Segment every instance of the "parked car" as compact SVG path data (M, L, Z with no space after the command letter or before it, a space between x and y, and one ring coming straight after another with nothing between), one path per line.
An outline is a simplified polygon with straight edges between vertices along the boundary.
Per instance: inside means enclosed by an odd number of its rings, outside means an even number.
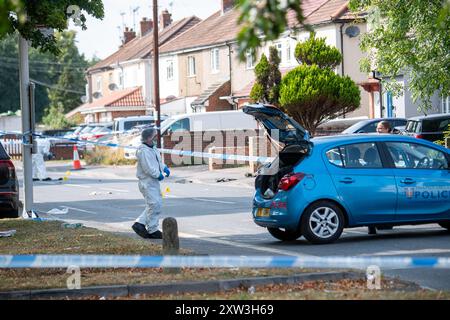
M113 129L116 134L119 134L127 132L133 128L140 125L155 125L156 121L156 117L152 116L135 116L137 117L133 117L119 118L115 119ZM163 121L168 118L166 117L168 116L162 115L161 116L161 121Z
M258 124L252 117L245 114L240 111L220 111L218 112L209 112L177 115L169 118L161 123L161 136L168 135L174 132L185 131L201 131L224 130L255 130L258 128ZM125 158L130 159L135 159L136 148L140 143L140 138L136 137L129 145L135 148L125 149Z
M9 156L3 147L3 146L0 142L0 218L17 218L20 214L19 209L20 205L19 198L19 185L14 165Z
M379 122L383 121L387 121L390 123L391 127L401 131L406 124L408 119L400 118L378 118L376 119L372 119L364 120L360 121L343 131L342 134L366 133L376 133L377 126Z
M81 135L80 138L83 140L91 141L95 141L107 135L112 133L113 124L112 122L110 123L103 123L92 125L95 127L87 133Z
M406 126L404 134L409 136L434 142L443 139L445 130L446 132L450 123L450 114L446 114L437 114L425 116L420 116L409 119Z
M318 244L334 242L339 238L344 228L367 226L374 226L384 228L397 225L437 223L450 231L450 150L427 141L400 135L358 134L333 136L310 139L307 132L296 122L278 109L264 105L249 105L242 110L246 113L252 115L266 128L269 134L279 130L279 141L285 146L274 161L260 169L255 184L256 190L253 202L253 219L257 225L267 228L270 234L279 240L291 241L303 236L310 242Z
M89 125L85 124L82 124L75 128L73 128L73 132L67 134L63 137L70 139L78 139L81 132Z

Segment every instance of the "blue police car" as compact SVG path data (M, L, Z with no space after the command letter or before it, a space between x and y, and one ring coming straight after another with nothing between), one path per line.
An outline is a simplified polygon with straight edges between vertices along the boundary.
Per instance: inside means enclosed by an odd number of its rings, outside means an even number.
M439 223L443 228L450 229L450 150L430 142L399 135L390 135L364 134L323 137L311 139L306 131L294 120L275 107L264 105L249 105L242 111L255 117L265 128L270 136L284 145L274 161L259 170L255 185L256 189L253 202L253 217L256 224L266 228L272 236L283 241L291 241L303 236L312 243L321 244L334 242L339 238L344 228L367 226L387 228L397 225Z

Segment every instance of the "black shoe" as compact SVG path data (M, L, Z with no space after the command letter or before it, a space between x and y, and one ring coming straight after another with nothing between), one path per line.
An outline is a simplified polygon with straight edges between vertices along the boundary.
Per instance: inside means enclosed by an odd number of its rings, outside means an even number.
M132 228L135 232L137 234L141 237L145 239L146 239L150 238L150 234L148 232L145 227L146 226L137 222L133 224Z
M159 231L157 231L153 233L149 234L149 238L152 239L162 239L162 232L158 230Z
M370 226L368 228L368 234L371 235L375 235L377 234L377 230L376 227Z
M40 179L35 178L32 179L33 181L34 182L40 181Z

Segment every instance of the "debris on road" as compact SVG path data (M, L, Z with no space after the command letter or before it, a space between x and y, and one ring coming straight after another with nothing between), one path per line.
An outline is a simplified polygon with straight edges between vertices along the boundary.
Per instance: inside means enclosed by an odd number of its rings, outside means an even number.
M184 179L179 179L181 180L176 180L175 183L184 184L189 184L194 182L192 180Z
M62 228L67 229L79 229L83 227L83 224L81 223L72 223L74 224L68 223L63 223L61 226Z
M63 207L63 209L59 209L55 208L50 210L50 211L47 212L47 214L52 215L64 215L68 214L69 209L67 207Z
M218 183L225 182L229 182L238 180L239 179L231 178L220 178L216 179L217 184Z
M110 191L106 192L103 192L95 191L89 194L92 196L103 195L111 195L114 193Z
M15 230L10 230L6 231L0 231L0 238L2 238L11 237L15 235L17 231Z

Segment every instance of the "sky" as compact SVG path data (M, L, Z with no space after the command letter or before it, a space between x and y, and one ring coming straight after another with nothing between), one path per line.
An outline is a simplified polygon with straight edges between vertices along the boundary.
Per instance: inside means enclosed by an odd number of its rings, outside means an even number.
M133 28L133 19L132 8L139 8L135 16L136 26L139 30L139 23L142 17L152 18L152 0L103 0L105 11L105 16L103 20L99 20L88 16L87 24L87 30L82 30L71 23L70 29L77 31L77 45L81 53L85 54L86 58L90 59L95 56L99 58L103 59L116 51L119 47L121 43L120 38L122 34L122 18L121 13L125 13L123 19L126 26ZM221 0L158 0L159 11L167 8L172 14L172 19L175 21L188 16L195 15L203 20L220 9Z

